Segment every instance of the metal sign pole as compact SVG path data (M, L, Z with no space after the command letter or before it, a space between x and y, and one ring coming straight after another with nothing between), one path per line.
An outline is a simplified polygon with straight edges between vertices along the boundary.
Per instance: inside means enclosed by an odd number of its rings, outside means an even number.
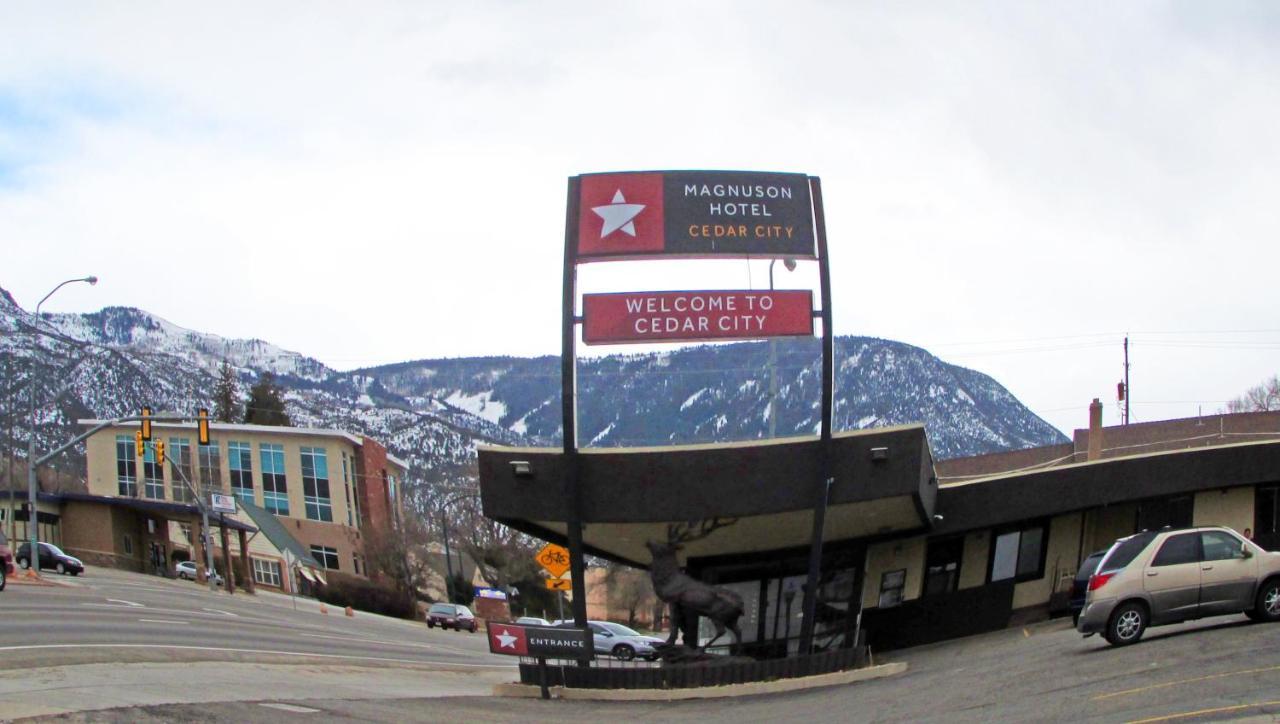
M570 572L574 595L572 605L575 626L585 628L587 624L584 558L581 518L581 497L579 486L578 453L576 435L576 327L578 320L575 314L576 298L576 252L580 179L572 176L568 183L568 193L563 274L561 374L562 380L562 440L568 498L567 539L570 556ZM579 659L579 666L587 665L586 659Z

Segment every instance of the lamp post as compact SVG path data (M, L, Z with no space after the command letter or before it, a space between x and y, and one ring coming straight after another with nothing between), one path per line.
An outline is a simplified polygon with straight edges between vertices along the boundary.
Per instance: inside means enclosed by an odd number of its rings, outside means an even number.
M35 399L37 391L36 378L36 360L34 356L29 376L30 429L27 460L28 474L28 516L27 520L29 544L28 554L29 574L39 575L38 520L38 488L36 467L35 442L37 430L36 407ZM37 350L39 347L39 337L40 309L44 302L65 285L77 282L85 282L91 285L96 285L98 279L95 275L82 278L76 278L63 281L41 299L36 305L35 314L36 335L35 339Z
M776 338L770 338L769 345L770 398L769 439L776 437L777 402L776 359ZM770 261L769 268L769 285L770 291L774 291L773 266L779 259L775 258ZM784 267L789 271L793 271L796 267L796 260L787 257L784 261Z
M453 603L453 578L454 578L449 540L447 512L448 506L460 499L477 495L477 491L467 491L450 497L441 503L441 524L446 563L446 572L447 576L445 590L449 603ZM460 555L459 562L460 573L464 573L462 560Z

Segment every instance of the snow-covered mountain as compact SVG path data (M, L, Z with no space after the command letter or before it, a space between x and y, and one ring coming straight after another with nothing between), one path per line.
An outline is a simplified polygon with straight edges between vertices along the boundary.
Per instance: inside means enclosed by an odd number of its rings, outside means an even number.
M397 455L409 461L418 480L457 483L473 474L476 443L557 445L560 435L559 359L552 357L494 357L415 361L344 372L260 340L239 340L188 330L139 309L112 307L90 314L46 314L39 324L0 288L0 446L25 448L31 374L35 372L40 449L71 436L76 418L132 415L145 403L157 410L191 410L211 404L217 369L224 359L234 366L245 390L263 371L277 374L294 424L341 429L381 439ZM774 435L814 434L819 416L819 343L815 339L779 340L771 355L769 342L689 347L666 352L579 360L579 444L586 446L631 446L767 438L775 406ZM922 349L887 340L845 336L837 339L836 430L923 421L938 458L1062 442L1066 439L986 375L942 362ZM80 463L73 456L64 463L74 470Z

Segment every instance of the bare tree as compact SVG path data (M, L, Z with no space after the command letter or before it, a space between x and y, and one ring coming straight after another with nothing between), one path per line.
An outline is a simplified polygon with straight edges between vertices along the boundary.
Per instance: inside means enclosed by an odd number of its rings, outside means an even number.
M1225 407L1229 413L1280 411L1280 375L1274 375L1268 380L1264 380L1262 384L1249 389L1242 396L1229 401Z
M452 512L451 519L457 522L460 546L476 564L482 577L493 586L506 591L513 584L537 578L537 565L534 559L535 547L532 540L520 533L483 515L477 498L469 497L457 502L457 508Z
M428 532L417 515L406 515L399 525L366 533L364 549L366 569L371 578L388 583L404 598L411 608L415 605L418 590L424 588L432 572L426 552Z
M608 590L607 598L608 608L620 607L627 612L627 625L633 627L637 624L637 614L642 610L653 610L659 603L649 578L643 571L614 562L607 562L605 566L604 582Z

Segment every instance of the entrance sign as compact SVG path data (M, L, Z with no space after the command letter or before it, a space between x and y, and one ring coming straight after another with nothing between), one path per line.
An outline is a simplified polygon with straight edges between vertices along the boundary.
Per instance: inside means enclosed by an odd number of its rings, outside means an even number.
M572 587L572 583L570 579L558 578L545 578L545 587L550 590L561 591L570 591Z
M215 512L224 513L236 513L236 502L234 496L216 493L211 493L211 507Z
M812 292L808 290L758 291L634 292L583 295L583 339L587 345L675 341L702 341L720 339L789 336L810 336L814 333Z
M587 629L542 627L495 623L490 623L487 628L490 653L518 656L584 659L594 658L594 651L591 633Z
M569 551L563 547L549 542L536 554L535 559L553 578L560 578L570 567L570 560Z
M816 258L812 205L809 178L802 174L725 171L670 171L656 172L588 174L580 176L576 260L580 262L672 256L711 257L756 255L795 258Z

